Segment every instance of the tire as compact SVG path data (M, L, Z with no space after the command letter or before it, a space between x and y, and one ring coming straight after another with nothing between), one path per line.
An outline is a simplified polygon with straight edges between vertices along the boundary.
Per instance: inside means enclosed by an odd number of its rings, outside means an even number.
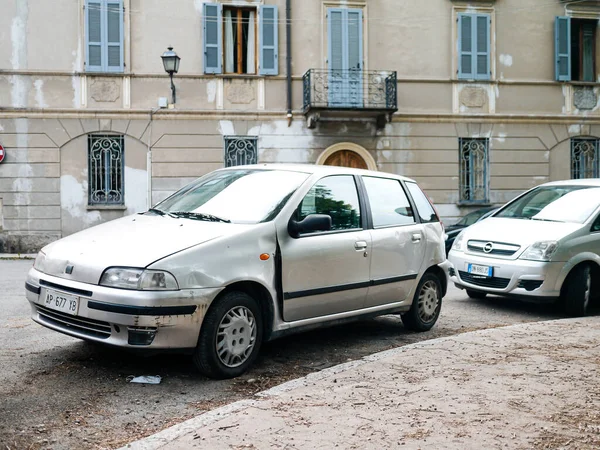
M224 379L237 377L247 371L257 357L262 341L262 319L260 309L256 301L250 296L242 292L232 291L219 298L209 310L202 323L198 343L193 356L193 361L200 372L207 377L215 379Z
M591 269L589 265L579 265L569 275L566 282L566 286L563 292L564 301L566 312L570 315L576 317L587 315L591 298Z
M487 294L488 293L477 291L475 291L467 289L466 292L469 298L474 299L482 299L486 298Z
M426 273L420 281L417 287L410 310L408 312L401 315L402 322L407 329L414 331L427 331L431 329L438 319L441 309L442 302L441 285L439 278L432 273Z

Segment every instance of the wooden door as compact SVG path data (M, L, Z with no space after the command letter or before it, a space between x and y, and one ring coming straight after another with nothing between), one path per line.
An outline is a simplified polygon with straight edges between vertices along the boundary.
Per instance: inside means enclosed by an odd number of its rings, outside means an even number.
M337 166L362 169L368 169L367 165L363 158L357 153L353 151L349 150L341 150L334 153L327 158L324 165Z

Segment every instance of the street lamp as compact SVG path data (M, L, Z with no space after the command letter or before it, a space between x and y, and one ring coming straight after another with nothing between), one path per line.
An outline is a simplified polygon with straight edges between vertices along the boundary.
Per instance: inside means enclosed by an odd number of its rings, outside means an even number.
M162 59L165 71L170 75L171 85L173 104L177 103L176 102L176 90L175 86L173 82L173 74L177 73L179 69L180 60L181 58L173 51L173 47L168 47L168 50L163 53L161 57Z

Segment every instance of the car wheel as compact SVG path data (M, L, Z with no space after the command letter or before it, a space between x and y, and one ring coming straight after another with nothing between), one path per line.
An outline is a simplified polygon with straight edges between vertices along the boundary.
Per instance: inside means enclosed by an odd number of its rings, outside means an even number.
M200 332L199 339L193 358L195 364L200 372L207 377L218 379L232 378L241 375L249 368L256 358L262 341L262 319L257 302L250 296L242 292L229 292L217 300L216 304L210 308L203 321Z
M431 273L426 273L422 278L417 287L410 310L406 313L401 315L402 322L406 328L415 331L426 331L432 328L439 316L442 304L441 285L440 281L437 276Z
M474 299L484 299L487 295L487 293L478 291L475 291L467 289L466 292L469 298Z
M587 265L582 265L575 268L568 277L566 287L563 292L566 311L570 316L585 316L589 307L591 295L591 287L592 283L591 278L591 268Z

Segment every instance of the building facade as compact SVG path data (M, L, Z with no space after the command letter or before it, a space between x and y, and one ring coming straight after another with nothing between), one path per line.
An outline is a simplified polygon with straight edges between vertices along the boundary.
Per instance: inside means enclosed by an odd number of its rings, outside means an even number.
M104 221L143 211L194 179L219 167L259 162L309 163L347 165L401 174L418 180L448 223L479 205L502 203L533 186L549 180L598 176L600 127L597 29L600 12L600 1L522 0L170 0L1 0L0 37L0 141L6 156L0 167L0 252L33 252L50 241ZM176 100L173 104L170 83L159 57L171 45L181 58L180 70L174 77Z

